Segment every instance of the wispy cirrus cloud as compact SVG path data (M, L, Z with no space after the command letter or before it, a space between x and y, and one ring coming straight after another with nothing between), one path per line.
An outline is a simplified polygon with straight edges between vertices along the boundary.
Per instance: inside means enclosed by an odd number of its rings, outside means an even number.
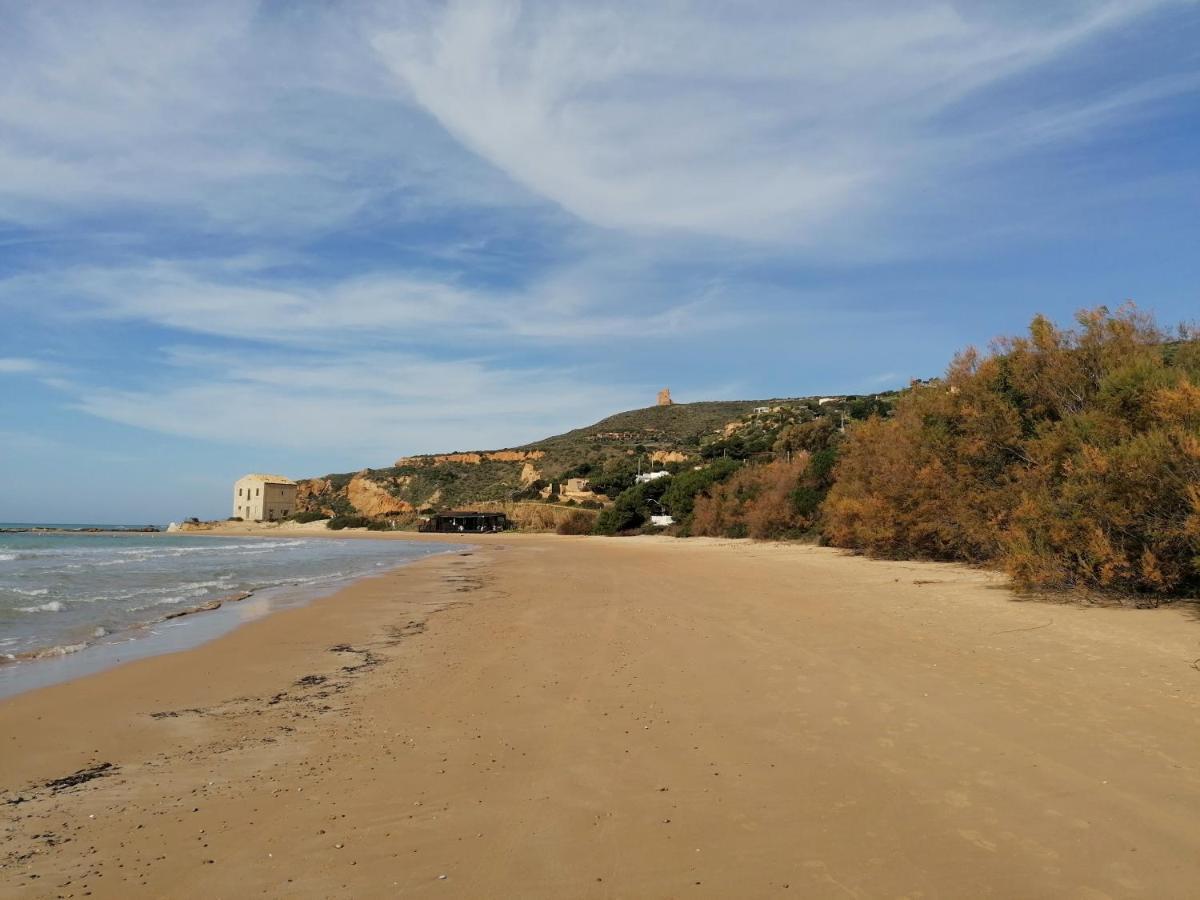
M1052 92L1027 91L1019 102L992 106L994 117L958 114L975 99L1167 4L1152 2L1080 2L1010 10L936 1L904 4L862 3L850 7L757 3L734 11L713 5L610 4L581 6L458 2L375 35L372 45L415 101L465 145L519 182L593 225L639 232L678 231L819 247L865 226L878 226L935 173L945 182L1033 143L1067 139L1114 121L1152 98L1197 89L1195 77L1170 78L1087 99L1081 109L1064 109Z
M651 389L646 384L608 384L590 371L559 367L507 369L485 360L458 359L449 361L374 352L358 353L353 359L272 352L249 355L180 347L169 352L165 378L137 390L116 390L83 384L75 387L73 405L91 415L140 428L197 439L342 454L363 464L384 465L400 453L501 446L543 437L567 424L583 424L614 409L640 405Z
M32 359L19 357L0 357L0 374L31 374L41 371L43 368L42 364Z
M104 319L145 323L179 331L268 344L331 348L381 344L460 348L516 341L529 344L588 342L617 337L634 340L725 329L753 320L753 314L728 307L719 289L701 282L689 293L650 271L614 270L599 262L560 268L517 288L473 284L453 276L385 271L337 278L269 277L255 272L254 260L187 262L158 260L123 267L85 267L0 278L0 305L14 310L35 296L60 320Z
M1011 9L949 0L833 6L756 2L731 10L708 4L545 4L484 0L433 5L272 6L245 0L167 8L154 4L33 4L12 8L0 47L7 60L0 102L0 219L42 227L109 210L150 210L203 228L297 239L346 227L419 220L447 209L503 208L508 216L554 205L579 223L637 235L697 235L874 257L906 237L897 219L936 179L963 196L983 165L1115 126L1159 99L1197 90L1189 70L1095 77L1068 95L1036 85L1003 96L1013 82L1077 55L1100 39L1186 0L1080 0Z
M464 190L472 203L517 200L502 178L491 177L401 100L365 47L363 8L273 7L250 0L234 0L170 7L142 2L78 4L5 4L0 98L0 219L34 228L57 228L118 213L150 213L181 231L226 232L295 239L378 217L418 216L436 207L461 205Z

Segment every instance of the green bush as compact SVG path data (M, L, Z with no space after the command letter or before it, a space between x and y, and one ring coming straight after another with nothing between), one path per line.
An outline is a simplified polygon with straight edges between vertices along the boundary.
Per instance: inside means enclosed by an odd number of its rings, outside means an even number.
M348 528L369 528L372 524L373 520L363 516L353 515L348 515L344 516L335 516L327 521L326 527L331 530L342 530Z
M685 522L692 514L696 496L706 490L730 477L742 465L738 460L722 458L701 469L685 471L673 476L662 497L662 502L667 511L679 522Z
M660 479L647 483L637 484L621 493L614 502L613 506L603 511L596 520L596 533L611 536L635 530L647 522L652 514L656 514L659 508L660 500L667 488L666 482L670 479Z
M297 512L286 518L292 521L299 523L308 523L321 520L327 517L321 511L306 510Z

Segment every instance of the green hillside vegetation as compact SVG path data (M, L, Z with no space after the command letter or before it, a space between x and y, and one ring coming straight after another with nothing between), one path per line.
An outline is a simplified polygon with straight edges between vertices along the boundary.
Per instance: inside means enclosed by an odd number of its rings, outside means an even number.
M1155 603L1162 597L1200 596L1200 339L1186 327L1169 334L1133 307L1083 311L1066 330L1038 316L1026 336L999 340L987 354L970 349L954 358L944 378L914 383L904 391L826 401L810 398L683 404L630 411L523 447L465 458L413 457L398 466L312 480L300 506L347 516L360 515L347 496L353 478L363 478L413 509L462 507L481 502L563 511L559 487L568 477L586 477L605 502L599 515L544 519L568 531L616 535L649 530L650 517L664 512L676 520L669 534L813 540L876 556L964 561L1004 567L1020 585L1032 588L1082 588ZM672 477L635 485L638 470L667 469Z
M838 416L847 409L887 409L895 393L866 397L849 397L821 406L816 398L702 402L650 407L616 414L589 426L515 448L450 454L461 457L483 456L479 461L420 456L401 460L401 465L330 475L302 482L298 509L342 516L361 515L346 493L353 478L362 477L415 511L461 508L480 503L540 500L546 487L554 491L569 477L588 478L596 494L611 500L632 486L639 469L664 468L679 472L714 458L750 459L770 449L780 432L801 422ZM511 460L489 457L537 454L536 458ZM537 471L536 479L524 478L527 463ZM754 414L754 408L770 407L770 414ZM654 454L673 456L670 461L654 460Z
M705 446L708 456L720 446L724 453L708 467L676 476L666 488L639 486L619 496L598 525L604 533L635 531L661 505L678 520L674 533L763 538L809 538L876 556L963 561L1003 567L1023 588L1084 589L1155 605L1161 598L1200 596L1200 339L1186 327L1169 334L1130 305L1114 312L1101 308L1080 313L1074 328L1062 329L1042 317L1034 318L1027 336L1000 340L987 355L970 349L954 359L944 378L917 384L873 410L847 403L846 429L830 415L773 428L746 427Z
M754 408L784 402L776 400L755 400L751 401L712 401L656 406L615 414L587 427L577 429L527 445L534 449L553 450L561 447L608 446L623 448L638 444L655 449L672 449L684 447L699 447L702 441L730 422L750 414Z
M862 402L860 397L824 405L782 404L732 423L715 439L701 446L701 464L683 467L670 478L631 487L619 496L597 523L598 534L626 533L644 527L653 514L666 513L677 521L671 532L680 536L696 535L769 539L818 537L820 508L832 484L835 462L847 428L862 416L887 417L902 394L890 393Z

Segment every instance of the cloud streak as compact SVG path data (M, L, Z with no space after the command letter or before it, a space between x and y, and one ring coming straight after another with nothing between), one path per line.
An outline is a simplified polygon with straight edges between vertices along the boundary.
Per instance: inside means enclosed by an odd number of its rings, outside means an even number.
M649 396L647 385L609 385L572 369L505 369L474 360L441 361L366 352L351 360L310 356L300 361L286 354L268 353L251 357L179 347L170 354L171 378L142 389L124 391L78 385L76 407L88 414L140 428L204 440L335 453L341 458L383 465L402 453L458 449L495 446L543 437L567 423L576 425Z
M947 2L841 6L752 4L735 15L717 5L622 4L586 7L505 2L451 3L444 13L402 24L373 38L374 48L415 101L471 150L532 190L594 225L637 232L677 231L809 246L826 244L847 218L859 229L911 198L908 190L936 172L943 179L1031 143L1060 139L1116 119L1130 104L1100 99L1073 121L1037 102L1008 125L1004 143L994 140L998 121L953 120L962 105L1151 12L1162 3L1123 1L1061 4L1036 17L1028 9L1006 16ZM1160 91L1195 90L1193 79L1159 83ZM1056 130L1043 112L1061 121Z
M726 329L751 321L754 315L727 308L719 294L703 284L680 300L678 286L666 286L661 276L620 265L616 273L601 263L557 269L523 287L469 286L463 278L396 272L379 272L342 278L263 278L237 261L190 263L160 260L126 267L82 267L50 273L25 274L0 280L0 304L16 310L35 297L52 308L54 317L70 322L98 319L150 323L167 329L261 343L330 348L384 344L450 348L479 347L515 340L531 346L588 342L611 338L652 339ZM625 293L635 288L638 295L631 300Z

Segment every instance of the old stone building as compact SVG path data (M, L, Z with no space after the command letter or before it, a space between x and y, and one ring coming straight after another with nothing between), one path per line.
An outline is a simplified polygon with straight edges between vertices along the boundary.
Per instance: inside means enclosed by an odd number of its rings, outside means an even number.
M274 521L295 512L296 506L297 486L295 482L283 476L267 474L248 474L234 484L233 516L250 521Z
M672 400L669 388L664 388L657 394L657 406L668 406L673 405L673 400Z

